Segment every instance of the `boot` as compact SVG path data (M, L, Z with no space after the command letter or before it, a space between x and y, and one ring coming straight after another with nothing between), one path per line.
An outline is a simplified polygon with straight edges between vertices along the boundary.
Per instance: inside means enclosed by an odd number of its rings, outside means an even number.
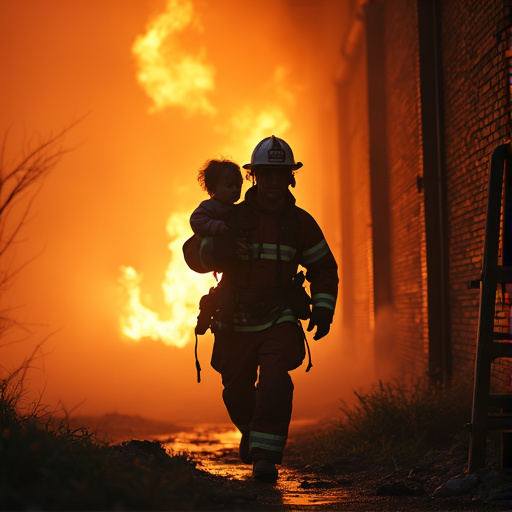
M278 475L278 471L274 463L268 460L260 459L253 462L253 475L255 479L264 482L272 483L277 481Z

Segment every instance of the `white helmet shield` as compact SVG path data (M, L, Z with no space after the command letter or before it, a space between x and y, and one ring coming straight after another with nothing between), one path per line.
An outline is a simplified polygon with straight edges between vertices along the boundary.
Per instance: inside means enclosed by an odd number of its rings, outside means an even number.
M243 169L251 169L254 167L262 166L269 167L280 167L295 170L301 168L303 164L300 162L295 162L293 153L291 147L283 140L273 135L268 137L259 142L252 154L250 163L243 165Z

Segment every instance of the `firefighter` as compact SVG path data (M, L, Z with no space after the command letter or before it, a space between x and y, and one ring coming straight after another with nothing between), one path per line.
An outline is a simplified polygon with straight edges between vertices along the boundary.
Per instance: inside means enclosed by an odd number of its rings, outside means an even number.
M243 165L254 185L246 191L245 200L236 205L234 214L226 221L228 232L214 237L200 237L196 234L184 244L184 254L188 265L197 272L218 271L224 273L219 287L225 282L232 290L233 303L227 323L219 310L210 325L215 338L211 361L212 367L222 375L223 400L232 421L242 433L239 452L243 463L253 463L253 475L257 480L275 482L279 476L276 465L281 464L292 412L293 385L289 372L302 364L306 354L307 341L300 320L309 320L307 331L314 331L314 339L319 340L328 334L334 313L338 287L337 264L320 228L312 216L297 206L289 188L295 186L295 173L303 164L295 161L292 149L283 139L273 136L264 139L255 147L249 164ZM304 290L298 269L299 265L304 267L310 286L311 298Z

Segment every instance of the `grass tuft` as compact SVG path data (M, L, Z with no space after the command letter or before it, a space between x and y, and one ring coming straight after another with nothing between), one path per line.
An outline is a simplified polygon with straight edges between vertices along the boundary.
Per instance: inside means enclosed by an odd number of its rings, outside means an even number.
M85 428L71 429L66 420L57 420L39 402L24 406L23 378L26 372L22 369L0 379L0 509L5 510L217 510L230 508L235 498L209 475L198 470L186 454L169 454L158 441L131 441L112 446L100 441Z
M301 442L300 451L304 459L325 464L337 462L347 457L357 457L367 461L380 462L408 463L417 460L431 450L447 448L454 444L467 441L467 435L464 431L464 426L471 418L471 386L467 383L456 383L448 389L431 383L425 378L410 382L405 380L381 381L366 392L355 392L356 403L350 406L343 402L341 409L341 418Z

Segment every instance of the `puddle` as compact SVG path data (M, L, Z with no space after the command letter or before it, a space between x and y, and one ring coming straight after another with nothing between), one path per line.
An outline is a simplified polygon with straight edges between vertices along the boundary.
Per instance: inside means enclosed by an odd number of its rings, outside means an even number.
M240 438L240 433L230 425L217 425L202 425L178 432L166 438L160 435L159 439L168 451L179 452L188 452L197 463L198 468L208 472L228 479L255 484L252 475L252 466L244 464L238 459L238 446ZM328 505L346 501L349 495L346 489L339 485L334 478L326 478L315 474L299 471L291 467L279 466L279 479L275 485L259 484L262 493L277 499L280 504L296 506ZM303 424L295 427L300 429L308 426Z

